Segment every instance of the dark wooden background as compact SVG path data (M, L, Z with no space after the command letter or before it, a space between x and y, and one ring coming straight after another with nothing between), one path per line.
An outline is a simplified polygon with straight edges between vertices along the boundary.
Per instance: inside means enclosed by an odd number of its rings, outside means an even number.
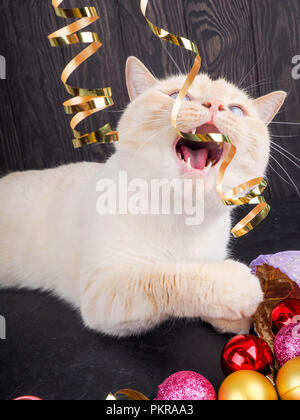
M60 73L64 66L83 46L51 48L47 39L47 35L65 24L65 20L56 17L51 6L51 0L2 0L0 6L0 54L7 59L7 80L0 80L0 169L2 173L18 170L41 169L84 160L102 161L113 150L111 146L95 146L75 151L72 146L72 134L68 125L70 118L64 114L61 104L68 97L60 81ZM259 96L274 90L283 89L290 93L284 108L277 118L278 122L300 122L300 80L292 80L292 57L300 54L300 0L152 0L150 4L149 15L153 21L175 33L187 36L198 43L203 57L203 69L215 78L223 76L249 90L252 95ZM73 76L71 82L83 86L112 86L116 105L110 112L103 112L93 117L84 128L97 128L109 119L115 127L122 110L128 101L124 77L125 58L135 54L158 76L165 76L178 70L167 53L171 54L182 71L191 65L192 56L171 45L164 45L149 31L139 10L139 0L66 0L62 5L77 7L85 5L96 5L102 18L92 28L100 34L104 47ZM299 169L280 154L273 152L278 164L272 159L271 164L278 174L269 169L270 188L268 194L275 197L296 196L296 187L287 184L287 172L300 189ZM299 158L300 154L300 125L281 124L272 124L273 141Z

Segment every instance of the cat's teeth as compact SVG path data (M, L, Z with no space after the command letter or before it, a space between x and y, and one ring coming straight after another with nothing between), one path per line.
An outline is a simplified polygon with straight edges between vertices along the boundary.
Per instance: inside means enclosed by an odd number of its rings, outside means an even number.
M177 153L178 159L181 160L182 160L182 157L181 153Z
M189 157L187 161L187 169L190 171L193 169L191 163L191 158Z
M206 169L210 169L213 165L213 163L211 160L208 165L207 164Z

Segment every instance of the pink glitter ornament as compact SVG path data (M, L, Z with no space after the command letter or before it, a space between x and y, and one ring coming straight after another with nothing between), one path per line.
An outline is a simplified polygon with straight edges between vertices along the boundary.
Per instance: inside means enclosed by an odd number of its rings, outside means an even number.
M172 401L181 400L217 400L216 393L212 385L206 378L199 374L191 371L183 371L172 375L165 380L162 385L159 386L158 394L155 400L163 401L164 400Z
M297 324L293 323L283 328L282 328L275 338L274 345L275 355L279 365L282 366L290 360L300 356L300 323Z

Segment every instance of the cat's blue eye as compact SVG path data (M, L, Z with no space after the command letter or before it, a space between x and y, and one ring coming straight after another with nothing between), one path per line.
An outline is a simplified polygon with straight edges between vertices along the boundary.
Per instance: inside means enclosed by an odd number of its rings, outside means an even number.
M231 112L232 112L239 117L243 117L245 116L245 112L244 111L241 107L234 105L235 106L230 106L229 108Z
M169 96L175 100L178 98L179 92L174 92L173 94L169 95ZM186 95L185 97L185 101L191 101L191 99L189 95Z

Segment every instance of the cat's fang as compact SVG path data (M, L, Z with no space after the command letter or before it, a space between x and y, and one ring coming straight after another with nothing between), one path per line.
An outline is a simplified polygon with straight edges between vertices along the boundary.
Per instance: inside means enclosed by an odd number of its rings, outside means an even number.
M191 158L189 157L187 161L187 169L190 171L193 169L191 163Z

